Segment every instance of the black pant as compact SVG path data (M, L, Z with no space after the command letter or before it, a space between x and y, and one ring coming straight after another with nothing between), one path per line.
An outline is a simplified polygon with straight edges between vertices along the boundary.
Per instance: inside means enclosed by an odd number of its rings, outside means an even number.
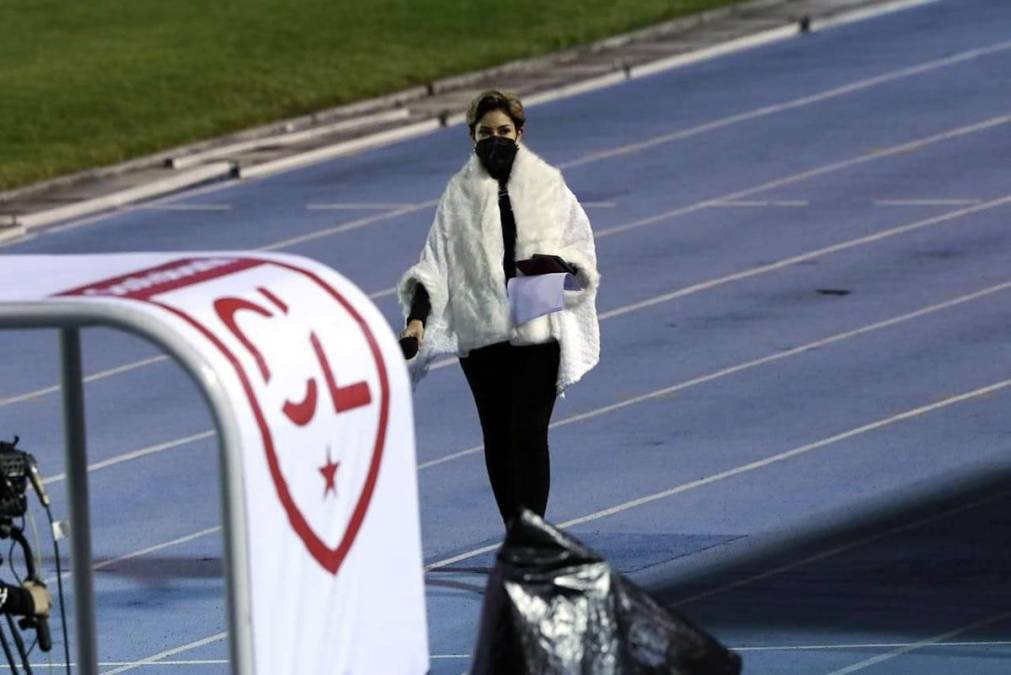
M550 465L548 447L548 428L556 397L556 383L559 364L559 344L554 341L545 344L528 346L513 346L508 343L500 343L472 351L460 361L475 400L483 433L486 465L494 495L503 520L507 525L523 506L543 517L546 509L550 482Z

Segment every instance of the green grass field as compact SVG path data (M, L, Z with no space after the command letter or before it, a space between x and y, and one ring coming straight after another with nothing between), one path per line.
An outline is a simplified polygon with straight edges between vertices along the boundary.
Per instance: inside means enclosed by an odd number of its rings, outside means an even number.
M60 0L9 0L0 5L0 190L93 166L111 163L274 120L394 91L442 77L563 48L731 2L735 0L399 0L95 0L89 3Z

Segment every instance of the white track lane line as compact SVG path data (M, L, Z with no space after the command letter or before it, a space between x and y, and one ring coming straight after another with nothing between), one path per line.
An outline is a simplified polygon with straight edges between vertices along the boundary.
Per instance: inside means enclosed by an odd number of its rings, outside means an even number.
M711 200L705 200L651 217L595 232L595 240L601 238L688 214L708 208L723 202L803 180L815 176L835 171L896 154L920 149L932 144L985 130L1011 122L1011 115L995 118L882 150L868 155L859 156L800 173L787 176ZM85 377L87 383L167 360L168 356L157 356L123 365ZM60 388L55 385L0 400L0 407L57 393ZM389 213L372 216L349 222L331 229L353 229L362 227L387 217ZM369 298L374 301L396 294L396 286L370 293ZM423 204L410 206L390 213L399 215L435 205L436 201ZM646 306L678 297L669 294L644 301ZM614 311L633 311L641 307L637 303ZM444 367L453 361L448 360L436 363L434 368ZM612 314L604 313L599 318L608 318ZM258 250L270 250L273 245ZM302 237L286 240L290 242Z
M169 358L166 354L143 359L102 371L86 376L82 381L88 383L165 361ZM61 390L59 385L54 385L0 400L0 407L34 399L57 393Z
M939 303L933 304L914 311L856 329L844 332L790 349L748 361L679 383L559 420L549 424L551 429L586 420L636 404L670 395L689 388L830 345L840 341L882 329L982 298L995 293L1011 288L1011 282L1004 282ZM87 468L90 472L213 437L216 432L209 430L189 436L145 447L90 464ZM477 445L419 464L418 471L424 470L480 452L484 445ZM65 480L65 474L58 474L44 479L46 484Z
M992 209L1011 203L1011 193L981 204L913 222L787 258L771 263L696 284L652 297L642 301L601 313L599 319L604 320L639 310L654 305L671 301L675 299L795 265L802 262L862 246L941 223L945 223L975 213Z
M221 526L214 526L194 533L136 551L116 558L103 561L94 564L92 569L96 571L110 567L127 560L133 559L139 557L200 538L221 531Z
M605 150L597 151L558 166L565 169L642 151L653 147L727 127L735 124L829 100L898 80L923 74L1003 52L1011 49L1011 41L1004 41L965 51L856 81L817 93L758 108L686 129ZM47 229L47 234L73 229L106 219L112 215L118 216L136 209L136 205L111 213L101 213ZM190 199L194 197L235 187L238 182L229 181L189 190L182 198ZM151 205L169 203L182 197L178 195L171 195L145 203ZM321 230L321 237L338 233L343 230ZM388 218L401 214L387 214Z
M204 537L222 531L222 526L214 526L142 549L111 559L98 562L91 567L94 572L111 567L121 562L139 557ZM73 569L61 573L61 578L66 579L72 575ZM55 576L45 579L47 584L57 580Z
M589 419L644 402L668 396L690 388L761 366L811 351L845 340L889 327L972 301L1011 288L1011 282L1005 282L959 297L856 329L840 333L790 349L751 360L663 388L570 416L551 423L548 428L553 429ZM419 471L483 451L483 445L477 445L419 464Z
M151 445L132 451L113 456L107 459L92 463L87 466L87 471L91 472L99 470L125 462L130 461L169 450L198 441L216 437L216 432L212 430L202 432L161 443ZM48 484L62 481L66 479L66 473L59 473L44 479L44 484Z
M180 653L225 640L227 637L227 632L221 632L193 642L178 646L174 648L157 653L142 660L128 663L122 666L107 671L103 671L102 675L115 675L119 673L130 671L143 666L150 665L162 660Z
M594 232L594 239L598 240L609 236L703 210L721 202L735 201L758 193L793 184L812 178L832 173L884 158L919 150L934 144L1002 126L1011 122L1011 115L1001 115L970 125L956 128L927 137L874 151L773 180L748 188L707 200L669 210L624 224L603 229Z
M734 201L716 201L710 202L709 206L715 208L744 208L761 207L784 208L797 208L809 206L809 202L802 200L788 200L770 201L748 200L736 200Z
M555 428L594 417L642 402L669 395L678 391L829 344L979 298L1006 288L1008 284L999 284L990 288L875 324L843 333L796 348L727 368L720 371L563 419L552 423L549 428ZM940 222L945 222L959 216L1011 202L1011 194L998 200L919 221L888 231L846 242L781 261L699 284L605 313L599 317L603 320L649 306L783 267L830 252L840 250ZM89 472L174 448L214 436L214 430L207 430L193 435L145 447L89 465ZM419 464L418 470L424 470L480 452L484 445L477 445ZM455 359L447 359L434 364L433 369L443 368L455 363ZM46 479L47 483L65 479L64 473Z
M589 411L577 414L552 423L549 428L555 428L579 422L647 401L673 394L683 390L754 368L824 347L854 337L882 329L970 302L1011 288L1011 280L914 311L856 329L837 334L788 350L738 364L715 372ZM100 569L133 558L219 532L221 527L215 526L96 564L93 569ZM475 446L419 465L419 471L481 451L482 446ZM113 465L121 457L150 455L158 446L151 446L99 463L105 465ZM46 479L46 484L66 479L64 474ZM88 469L102 468L91 465ZM211 436L214 432L205 432Z
M145 664L145 666L157 667L170 666L202 666L225 665L230 662L226 659L196 659L194 660L160 660L156 662ZM58 669L62 670L66 668L66 664L62 662L41 662L31 664L32 670ZM100 668L128 665L134 663L127 661L108 661L97 663ZM0 671L9 671L11 666L5 665L0 665ZM76 662L71 662L70 666L76 668Z
M799 182L814 177L823 175L887 157L921 149L930 145L1011 123L1011 114L993 118L971 125L954 129L938 134L876 151L780 178L752 187L709 200L705 200L620 225L602 229L594 232L594 238L598 241L603 238L711 208L768 190ZM391 287L375 293L371 297L377 298L395 294L397 288Z
M921 643L901 642L892 642L888 643L853 643L819 644L743 646L733 645L727 647L736 652L813 651L891 649L919 645ZM994 640L990 641L965 641L949 642L943 641L935 642L931 646L939 648L955 648L1011 646L1011 640ZM429 659L469 659L472 655L466 654L431 654Z
M733 651L744 652L789 651L815 651L838 650L884 649L907 647L918 643L899 642L901 643L852 643L804 645L740 646L731 647ZM940 648L954 648L1000 646L1011 646L1011 640L999 640L997 641L966 641L948 642L942 641L936 642L932 646Z
M800 446L696 480L684 483L575 518L558 523L558 527L565 529L602 519L686 492L767 467L808 453L821 448L934 412L952 405L986 396L1011 387L1011 378L967 392L872 422L811 443ZM497 550L499 543L478 548L425 565L425 571L436 570L479 555Z
M910 646L919 643L841 643L839 644L751 646L729 646L731 650L738 652L811 651L886 649ZM999 640L997 641L959 641L951 642L941 641L929 645L935 648L954 648L1011 646L1011 640ZM190 660L161 660L146 665L153 666L223 665L230 662L226 659L192 659ZM454 660L471 658L470 654L433 654L428 657L432 660ZM32 669L65 668L66 664L59 662L47 663L32 663ZM110 667L133 664L128 661L99 662L99 667ZM9 666L1 665L0 670L10 670ZM71 663L71 667L76 667L76 663Z
M827 675L845 675L862 670L922 648L932 646L942 641L970 631L979 628L998 622L1011 617L1011 611L1006 611L1001 613L988 617L952 630L871 658L841 669L832 671Z
M977 204L984 200L978 199L894 199L888 200L882 199L871 202L876 206L961 206Z
M831 254L861 246L934 225L947 222L973 213L1011 204L1011 193L1000 198L971 207L916 221L861 237L811 251L774 262L698 283L666 293L656 295L638 302L627 304L599 314L598 319L602 321L626 314L749 278L776 271ZM454 356L435 362L430 369L434 371L450 366L458 361Z
M756 119L822 102L891 82L1010 50L1011 41L1004 41L983 47L962 52L953 55L882 74L874 77L856 81L831 89L744 112L634 143L595 152L559 165L562 170L607 159L636 153L669 143Z
M415 204L409 203L311 203L306 205L307 210L335 211L352 210L394 210L412 207Z
M400 208L387 211L371 216L355 220L312 232L280 240L254 249L258 251L272 251L279 250L302 244L345 232L356 230L373 224L438 206L438 199L424 202L406 205Z
M210 204L188 203L167 203L163 204L144 204L138 205L137 210L173 212L171 211L188 212L226 212L231 210L232 206L228 204Z

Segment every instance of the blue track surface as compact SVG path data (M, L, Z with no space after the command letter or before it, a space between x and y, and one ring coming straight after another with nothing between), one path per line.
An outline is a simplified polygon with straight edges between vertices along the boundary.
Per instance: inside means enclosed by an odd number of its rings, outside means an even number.
M696 65L531 109L528 143L564 170L597 231L601 272L602 362L555 410L550 520L564 524L669 604L742 651L747 673L1004 673L1011 670L1009 554L1011 354L1011 187L1006 166L1011 152L1011 4L992 0L948 0ZM155 668L175 673L226 673L215 440L202 402L187 378L168 360L155 361L91 381L86 392L91 461L93 512L102 661L122 665L168 651ZM229 205L218 211L135 209L52 230L2 252L58 253L270 247L319 259L358 282L394 324L400 317L389 288L418 253L444 182L466 159L468 140L458 128L263 180L179 195L173 203ZM461 673L474 641L489 554L483 552L445 566L441 562L495 543L502 533L480 455L477 419L460 369L453 363L423 381L416 397L424 551L428 564L428 608L434 673ZM60 433L54 335L27 332L0 335L0 435L18 432L50 475L62 470ZM85 332L86 371L95 374L157 356L145 343L107 331ZM342 212L306 206L392 202L406 206ZM63 513L63 489L53 485L57 513Z

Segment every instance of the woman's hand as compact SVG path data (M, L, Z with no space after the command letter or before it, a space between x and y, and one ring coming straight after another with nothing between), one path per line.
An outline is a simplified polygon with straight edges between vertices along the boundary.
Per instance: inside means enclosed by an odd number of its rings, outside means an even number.
M405 329L401 332L400 337L401 338L413 337L417 339L419 346L422 344L425 330L424 325L420 320L415 319L410 322Z

